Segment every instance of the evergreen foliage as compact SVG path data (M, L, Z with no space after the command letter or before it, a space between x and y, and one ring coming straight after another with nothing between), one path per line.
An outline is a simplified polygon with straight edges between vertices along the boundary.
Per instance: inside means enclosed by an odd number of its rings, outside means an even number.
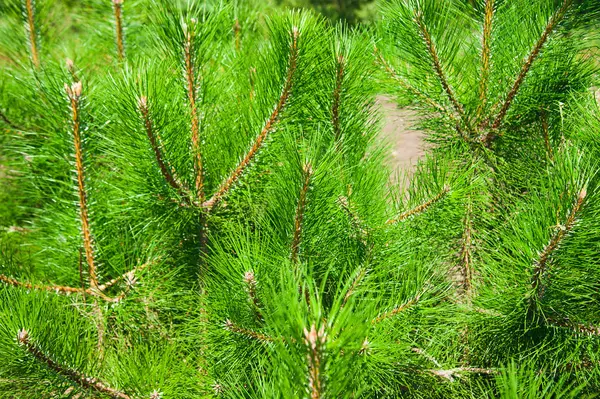
M82 5L36 0L10 0L0 19L1 76L0 117L2 125L0 235L0 396L4 398L88 398L309 397L514 398L593 397L600 387L599 243L598 131L600 111L590 92L598 68L591 50L600 6L593 0L484 0L472 7L463 1L409 0L387 2L373 32L332 25L308 12L268 12L253 2L138 0L92 1ZM377 141L379 122L374 95L383 88L420 112L431 148L412 175L407 189L391 185L383 146ZM56 15L69 15L58 25Z

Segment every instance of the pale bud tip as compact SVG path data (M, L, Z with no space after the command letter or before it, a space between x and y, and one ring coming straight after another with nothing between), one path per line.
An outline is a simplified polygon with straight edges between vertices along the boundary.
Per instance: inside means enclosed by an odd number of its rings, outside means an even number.
M579 199L581 200L585 199L585 198L587 195L587 190L585 187L580 191L579 195Z
M74 61L71 59L67 58L65 61L66 65L69 70L73 70L74 68Z
M147 97L145 96L141 96L138 101L138 104L140 108L147 108Z
M21 329L18 334L17 338L19 343L22 344L27 344L29 339L29 337L28 333L25 329Z
M123 4L123 0L113 0L113 4L119 6Z

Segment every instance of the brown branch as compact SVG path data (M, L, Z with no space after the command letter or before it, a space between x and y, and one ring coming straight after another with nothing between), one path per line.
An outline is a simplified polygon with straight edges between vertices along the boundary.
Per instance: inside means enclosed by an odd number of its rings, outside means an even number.
M233 29L236 52L240 50L240 38L241 26L238 19L236 17L234 24Z
M333 94L332 115L332 121L334 132L334 137L336 144L341 137L340 116L340 109L341 97L342 85L344 77L345 61L343 55L338 55L336 62L336 79L335 86Z
M193 58L193 42L194 38L193 31L194 27L186 27L186 39L184 46L185 73L187 85L187 92L190 110L191 122L191 128L192 150L194 158L195 187L197 196L200 203L204 202L204 179L203 162L201 153L199 131L199 120L196 99L196 82ZM196 20L192 18L191 23L195 26Z
M0 110L0 119L7 125L11 128L15 130L23 131L24 130L23 128L18 126L15 124Z
M572 330L577 334L592 336L600 336L600 327L592 325L588 325L580 323L575 323L566 318L562 320L553 318L549 318L548 321L551 325Z
M491 55L492 28L494 13L494 0L486 0L485 5L485 9L482 44L482 55L481 78L479 88L479 95L480 103L477 110L477 120L479 121L482 113L485 108L487 100L487 94L488 82L490 74Z
M366 270L367 269L361 268L358 274L352 283L345 295L341 306L343 308L347 303L349 299L353 294L360 283L366 274Z
M410 210L403 213L396 218L390 219L385 224L392 224L397 223L408 218L412 216L423 212L431 206L442 199L450 190L449 186L445 186L443 190L434 197L414 208Z
M27 17L27 25L26 25L29 35L30 48L32 61L35 67L39 68L40 64L37 45L37 33L35 25L35 7L34 0L25 0L25 6Z
M468 299L472 292L472 280L473 276L472 259L472 222L471 218L472 214L472 204L469 202L467 206L467 211L464 220L464 229L462 238L462 242L460 254L461 270L463 278L462 287L465 295Z
M100 394L104 394L115 399L130 399L130 396L116 389L110 387L105 383L95 378L86 376L78 371L70 368L59 363L47 355L31 340L27 331L23 329L19 331L17 338L18 343L30 354L40 362L45 364L48 368L60 375L68 379L82 388L92 390Z
M546 112L542 110L541 120L543 136L546 149L546 150L551 161L555 160L554 159L554 156L551 144L550 142L549 131L548 117Z
M277 104L274 109L259 135L248 152L232 173L220 186L216 192L210 199L203 203L203 207L211 210L239 179L263 145L267 137L273 130L282 112L286 106L291 95L293 80L297 66L298 56L298 43L299 32L297 28L293 28L292 38L287 76L283 88L282 92Z
M340 196L338 199L338 203L342 209L346 214L351 222L352 226L356 229L359 235L361 242L365 245L367 245L368 232L363 223L355 211L352 209L348 198L344 196Z
M400 313L416 304L424 293L426 289L423 289L412 298L407 301L399 306L388 312L382 314L373 320L372 319L372 324L376 324L382 321L390 318Z
M164 162L163 147L159 134L155 131L150 114L148 104L147 97L143 96L139 99L138 105L143 121L145 130L155 156L156 161L165 180L183 199L190 199L187 191L179 181L171 165Z
M521 69L521 70L515 81L504 102L502 107L492 125L492 129L486 137L485 141L488 143L496 136L495 130L499 128L505 117L512 103L534 62L538 57L542 49L558 24L565 16L568 10L572 4L572 0L564 0L562 5L552 16L548 22L541 36L530 53Z
M18 287L31 290L36 290L54 292L61 294L67 295L75 293L81 293L85 291L85 289L66 286L48 285L42 285L34 284L27 282L22 282L15 279L2 274L0 274L0 281L6 284L11 286Z
M123 61L125 56L124 51L123 27L122 16L122 7L124 0L113 0L115 21L116 25L115 30L116 28L116 35L117 51L119 60Z
M262 321L264 318L260 310L262 308L262 304L258 296L257 289L257 282L255 276L253 272L249 271L244 274L244 281L247 287L247 290L250 302L253 304L253 309L257 318Z
M91 235L89 218L87 204L87 194L85 186L84 167L81 132L80 131L80 102L82 90L82 86L81 82L76 82L69 86L65 83L65 88L71 105L73 128L73 134L77 176L80 212L80 217L82 228L83 241L88 268L91 288L97 288L98 283L94 258L93 240Z
M464 117L464 111L462 106L458 101L451 87L448 82L444 72L434 43L422 18L422 14L419 10L415 16L415 21L420 31L421 36L427 48L427 50L431 58L436 75L440 82L450 101L453 105L455 110L462 120Z
M558 249L564 239L574 228L577 220L576 218L583 205L587 192L584 187L580 192L574 205L564 225L558 227L555 233L540 254L534 265L534 272L532 277L531 286L533 293L529 299L529 306L528 313L532 314L535 309L536 302L542 299L546 287L542 282L551 261L553 253Z
M248 338L253 339L265 343L273 342L275 340L268 336L258 332L235 325L231 320L227 319L225 322L224 329L237 334L242 335Z
M151 260L138 266L127 272L105 283L98 286L97 289L101 291L105 291L107 289L124 280L128 286L134 285L136 281L135 274L139 272L144 270L150 266L155 263L155 260Z
M460 377L460 374L465 373L485 375L493 375L498 373L498 371L493 369L478 368L472 367L458 367L460 368L448 369L427 370L428 372L434 375L452 382L454 381L454 377Z
M310 179L313 172L311 165L307 163L303 169L303 173L304 181L301 189L294 219L294 232L291 247L291 254L290 258L294 264L298 264L298 258L302 236L302 227L306 205L306 198L310 183Z
M312 323L310 331L305 328L304 331L304 341L308 348L307 361L308 359L308 389L311 399L318 399L322 397L323 393L323 389L322 372L324 367L322 358L327 336L322 325L318 331L314 323L313 325Z

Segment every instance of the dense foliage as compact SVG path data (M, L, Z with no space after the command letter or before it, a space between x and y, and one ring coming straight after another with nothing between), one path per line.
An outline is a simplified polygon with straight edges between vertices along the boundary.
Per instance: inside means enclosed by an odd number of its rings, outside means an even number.
M483 0L473 4L460 0L396 0L383 3L379 20L372 28L354 30L307 12L271 10L254 2L139 0L90 1L83 4L53 1L12 0L4 6L0 20L0 125L0 201L0 398L101 398L296 397L525 398L592 397L600 388L600 239L600 191L598 175L600 111L591 91L597 72L595 44L600 5L595 0ZM375 100L381 91L392 93L400 104L417 109L431 146L406 184L391 183Z

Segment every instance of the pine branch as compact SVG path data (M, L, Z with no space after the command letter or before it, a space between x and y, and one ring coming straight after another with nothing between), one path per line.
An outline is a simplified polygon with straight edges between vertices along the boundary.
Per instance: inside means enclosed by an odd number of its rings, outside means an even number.
M318 331L313 323L309 332L305 327L304 332L304 341L308 348L307 361L308 359L308 390L311 399L318 399L322 397L323 393L322 368L323 370L323 353L326 342L327 334L325 333L324 326L321 326Z
M361 268L358 274L352 283L345 295L341 306L342 308L346 305L348 300L352 296L366 274L366 269L362 268Z
M72 60L68 58L65 61L66 66L69 73L70 74L73 81L74 82L79 82L80 80L76 72L76 69L73 60Z
M122 23L122 7L124 0L113 0L114 10L115 24L116 22L115 31L116 35L117 51L118 57L120 61L123 61L125 57L124 48L123 21Z
M18 343L31 355L40 362L44 364L51 370L73 382L82 388L91 390L99 394L103 394L115 399L131 399L130 396L116 389L110 387L105 383L95 378L86 376L78 371L67 367L57 362L41 350L38 345L32 342L27 331L23 329L19 331L17 338Z
M203 162L201 153L199 131L199 120L196 99L196 82L193 59L193 42L194 38L193 31L194 27L186 27L186 40L184 44L185 75L187 86L187 92L190 110L191 120L191 130L192 148L194 159L195 187L197 196L200 203L204 202L204 179ZM198 22L192 18L191 23L195 25Z
M37 32L35 24L35 0L25 0L25 10L27 19L26 28L29 35L29 39L30 49L32 61L35 67L38 68L40 67L40 63L37 45Z
M294 28L292 34L292 38L288 68L287 75L282 92L277 104L274 109L259 135L248 152L232 173L220 186L214 195L202 205L210 211L229 191L232 187L240 178L243 173L250 164L258 152L262 147L268 135L273 131L275 126L287 104L291 94L294 77L296 71L298 59L298 47L297 43L299 35L298 28Z
M235 47L236 51L240 51L240 40L241 26L238 19L236 18L234 23L233 30L234 35Z
M257 289L257 282L254 273L249 271L244 274L244 281L247 287L248 297L249 295L249 300L253 305L253 309L257 318L262 321L264 318L260 310L262 308L262 304L258 296Z
M546 149L547 152L550 160L554 162L554 156L552 147L550 142L549 131L548 117L546 112L542 110L541 120L543 136Z
M483 32L481 61L482 59L481 74L481 78L479 88L479 95L480 103L477 110L477 121L480 120L482 113L485 108L487 100L487 94L488 82L490 74L491 60L492 27L494 14L494 0L486 0L485 5L485 10Z
M412 216L423 212L427 210L431 206L442 199L450 190L449 186L445 186L443 190L434 197L429 200L410 210L403 213L396 218L390 219L385 224L394 224L406 219Z
M458 368L450 369L446 369L428 370L428 372L432 374L441 378L446 379L451 382L455 382L455 377L460 377L461 374L465 373L485 375L493 375L498 373L498 371L493 369L478 368L472 367L460 367Z
M360 239L363 245L367 245L368 232L360 218L354 210L352 209L348 198L344 196L340 196L338 199L338 203L349 219L354 229L356 229L359 235Z
M577 219L577 215L580 211L583 205L587 192L584 187L580 192L574 205L564 225L559 227L556 232L551 238L549 242L544 248L540 254L534 265L534 272L532 277L531 286L533 292L529 299L529 307L528 312L530 315L534 313L537 301L541 300L545 292L544 278L552 258L553 253L558 249L565 238L574 229Z
M81 133L80 130L80 102L82 91L82 86L81 82L74 82L71 87L65 84L65 89L69 98L71 106L73 126L73 134L76 164L80 212L80 219L82 227L83 242L87 261L91 288L97 288L98 283L94 258L94 252L87 205L87 194L85 186L84 167Z
M448 82L440 61L435 45L425 24L422 18L423 17L421 11L416 11L414 21L417 25L419 29L421 37L426 45L429 54L434 67L435 73L442 86L460 119L464 119L464 111L462 106L457 99L453 91Z
M596 336L600 336L600 327L592 325L588 325L580 323L576 323L572 322L567 318L561 320L553 318L548 318L548 322L551 323L550 325L568 329L580 335Z
M20 127L12 122L0 109L0 120L1 120L7 125L14 130L22 131L25 130L24 128Z
M464 295L468 298L470 298L472 291L472 280L473 276L472 259L472 204L469 202L467 206L467 211L463 222L464 224L463 228L464 228L462 239L460 255L461 271L463 279L462 284Z
M136 267L129 271L105 283L98 286L97 289L101 291L104 291L109 288L115 285L121 281L125 281L128 286L134 285L136 281L135 275L139 272L144 270L157 261L155 260L151 260L141 265Z
M258 332L235 325L231 320L227 319L225 322L224 329L237 334L242 335L250 339L256 340L263 343L269 343L274 341L274 339L268 336Z
M155 131L149 111L147 97L141 96L139 100L138 104L147 136L150 142L156 161L165 180L171 187L177 191L178 195L189 202L189 192L183 186L178 179L172 167L169 163L164 161L162 142L161 143L160 135Z
M485 143L488 144L496 137L495 131L500 127L513 101L531 68L534 62L538 57L542 49L557 26L565 16L572 4L572 0L563 0L562 6L554 13L548 22L541 36L528 56L524 64L511 89L508 93L502 107L492 125L491 130L485 137Z
M298 258L302 236L302 225L304 217L306 205L306 198L310 183L310 179L313 172L311 165L307 163L303 169L303 174L304 180L302 188L301 188L298 202L294 220L294 232L291 247L291 254L290 259L294 264L298 264Z
M334 133L334 139L337 144L341 136L340 117L340 109L342 86L345 71L345 60L343 56L339 55L336 61L336 79L335 86L333 94L332 115L332 121Z
M372 319L372 324L377 324L385 320L397 315L407 309L418 303L425 291L425 288L412 298L407 301L399 306L388 312L382 314L373 320Z
M30 290L35 290L53 292L60 294L69 295L75 293L81 293L85 292L85 289L66 286L48 285L44 285L34 284L27 282L22 282L15 279L2 274L0 274L0 281L8 285L9 285Z

